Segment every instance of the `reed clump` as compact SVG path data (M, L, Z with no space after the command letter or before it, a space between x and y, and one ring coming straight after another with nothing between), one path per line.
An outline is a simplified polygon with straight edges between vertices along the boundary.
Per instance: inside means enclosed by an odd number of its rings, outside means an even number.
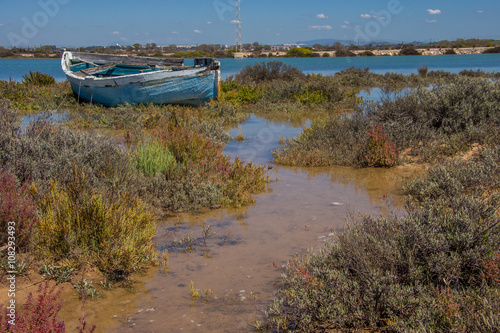
M285 331L345 330L490 332L499 330L500 294L499 261L500 228L498 212L500 201L498 181L500 173L500 148L482 150L474 159L468 161L456 160L432 167L426 175L408 183L403 190L407 193L407 214L403 217L394 216L376 218L363 215L358 220L351 219L349 226L337 239L317 253L309 252L291 261L282 274L282 286L274 303L267 313L267 327Z
M158 141L152 141L145 144L139 141L136 149L132 156L132 163L134 167L141 171L147 176L151 176L157 173L166 173L170 168L175 168L176 162L174 155L171 152L160 145Z

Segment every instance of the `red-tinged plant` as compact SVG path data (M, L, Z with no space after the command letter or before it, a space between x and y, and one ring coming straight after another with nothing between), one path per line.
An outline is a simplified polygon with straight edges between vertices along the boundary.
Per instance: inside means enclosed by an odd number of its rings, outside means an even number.
M450 287L438 287L436 290L436 302L437 308L441 311L442 321L448 325L452 327L456 326L460 319L460 307L459 300L454 294Z
M365 157L367 162L369 166L378 167L392 167L397 163L398 159L399 151L393 142L389 141L388 136L383 133L382 126L383 125L379 124L375 127L370 129L368 135L368 153Z
M497 251L495 254L495 258L491 258L488 260L483 262L484 269L485 271L481 276L483 279L492 281L493 282L500 283L500 252Z
M0 314L0 332L19 333L65 333L65 327L64 321L59 321L58 314L62 304L57 300L63 288L56 290L56 285L49 289L49 283L45 282L39 286L36 302L31 292L24 306L16 305L15 319L8 316L11 312L6 309L4 319Z
M88 314L85 311L85 299L83 291L81 291L82 301L82 305L81 309L82 311L82 315L79 319L80 324L83 325L80 327L79 325L77 328L78 333L91 333L95 331L96 327L96 325L92 325L87 331L86 329L88 322L85 320Z
M309 271L300 267L297 262L294 262L294 266L293 266L297 271L299 273L303 276L304 280L306 283L310 283L312 282L314 278ZM289 265L291 266L290 263Z
M0 169L0 244L6 244L9 236L15 236L15 243L17 248L25 248L29 243L32 227L36 220L36 206L26 183L20 186L13 175ZM8 222L15 222L14 229L8 232Z
M221 152L221 147L199 133L188 127L177 125L173 122L169 122L164 126L160 126L160 128L154 132L154 136L161 142L166 145L168 149L176 158L177 162L182 163L187 163L188 161L199 162L205 160L216 160Z

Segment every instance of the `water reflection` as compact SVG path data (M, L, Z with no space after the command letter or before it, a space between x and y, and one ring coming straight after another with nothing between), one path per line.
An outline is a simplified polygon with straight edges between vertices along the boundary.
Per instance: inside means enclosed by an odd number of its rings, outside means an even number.
M30 123L35 122L42 120L48 121L48 122L56 124L62 122L67 121L69 118L68 114L64 112L63 113L57 112L41 112L39 113L26 115L22 117L20 125L24 130Z
M270 121L252 114L248 120L237 128L230 131L230 135L234 137L241 133L245 138L245 142L240 142L232 141L225 147L224 151L233 157L238 156L245 161L256 163L261 165L270 163L272 156L272 150L279 148L279 139L288 137L292 138L297 136L302 132L302 128L309 125L308 121L304 122L289 124L281 122Z

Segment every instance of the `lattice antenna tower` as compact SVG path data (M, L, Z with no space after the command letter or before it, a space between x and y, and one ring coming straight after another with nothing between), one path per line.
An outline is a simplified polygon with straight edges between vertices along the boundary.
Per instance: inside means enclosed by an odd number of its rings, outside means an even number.
M240 8L241 0L236 0L236 20L235 18L236 26L236 36L235 51L237 52L242 50L242 46L241 29L241 13Z

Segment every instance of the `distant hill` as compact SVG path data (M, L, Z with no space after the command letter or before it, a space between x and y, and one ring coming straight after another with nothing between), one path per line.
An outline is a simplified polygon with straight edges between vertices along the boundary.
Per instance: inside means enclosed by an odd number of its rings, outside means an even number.
M338 42L344 45L349 45L353 44L356 45L357 43L352 40L345 40L335 39L329 38L331 39L320 39L296 42L296 44L302 44L306 46L311 46L315 44L326 45L324 44L332 45ZM375 40L370 44L374 45L378 45L382 44L387 45L393 45L400 44L400 42L384 40ZM366 42L362 41L364 45Z
M331 39L318 39L314 40L302 41L296 42L296 44L302 44L306 46L311 46L315 44L326 45L326 44L331 45L335 44L337 42L342 43L340 44L348 45L352 44L352 41L344 40L333 39L329 38Z

